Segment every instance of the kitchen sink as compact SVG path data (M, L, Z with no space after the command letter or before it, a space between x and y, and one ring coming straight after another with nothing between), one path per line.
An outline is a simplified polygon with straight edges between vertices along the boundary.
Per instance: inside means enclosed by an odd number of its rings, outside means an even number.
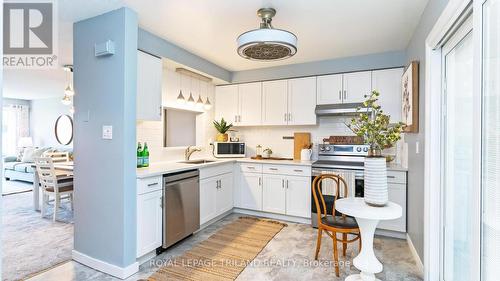
M202 159L198 160L194 160L182 161L178 163L193 164L201 164L212 163L216 161L214 160L209 160Z

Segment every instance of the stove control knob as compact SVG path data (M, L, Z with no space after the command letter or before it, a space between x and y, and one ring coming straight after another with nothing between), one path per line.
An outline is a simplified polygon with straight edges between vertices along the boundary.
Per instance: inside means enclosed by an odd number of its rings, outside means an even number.
M320 146L320 149L319 147L320 151L324 151L325 150L324 146Z
M330 146L326 146L326 149L325 147L326 151L330 151L331 150Z
M364 148L363 149L364 152L368 152L368 148L366 147Z
M361 152L362 150L362 148L361 147L357 147L357 152Z

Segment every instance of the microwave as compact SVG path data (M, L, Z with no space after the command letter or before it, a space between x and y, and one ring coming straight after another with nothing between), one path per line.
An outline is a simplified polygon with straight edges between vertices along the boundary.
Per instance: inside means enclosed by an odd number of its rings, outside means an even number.
M245 157L245 143L239 142L214 142L214 156L218 158L224 158L241 157Z

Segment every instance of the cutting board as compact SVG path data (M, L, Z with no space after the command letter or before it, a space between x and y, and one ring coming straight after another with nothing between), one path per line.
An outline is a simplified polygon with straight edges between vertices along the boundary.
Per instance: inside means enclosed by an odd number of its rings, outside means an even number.
M295 133L294 134L294 160L300 160L301 151L303 148L311 143L311 134L307 132L297 132Z

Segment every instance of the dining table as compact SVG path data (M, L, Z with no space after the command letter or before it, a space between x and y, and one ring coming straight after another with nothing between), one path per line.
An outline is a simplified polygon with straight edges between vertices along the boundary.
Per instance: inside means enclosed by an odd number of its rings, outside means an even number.
M73 177L74 163L71 161L67 161L65 162L54 162L53 165L55 170L58 177L70 178ZM34 171L33 192L33 204L34 210L39 211L40 209L40 181L39 176L36 170L36 165L34 164L30 166L36 171Z

